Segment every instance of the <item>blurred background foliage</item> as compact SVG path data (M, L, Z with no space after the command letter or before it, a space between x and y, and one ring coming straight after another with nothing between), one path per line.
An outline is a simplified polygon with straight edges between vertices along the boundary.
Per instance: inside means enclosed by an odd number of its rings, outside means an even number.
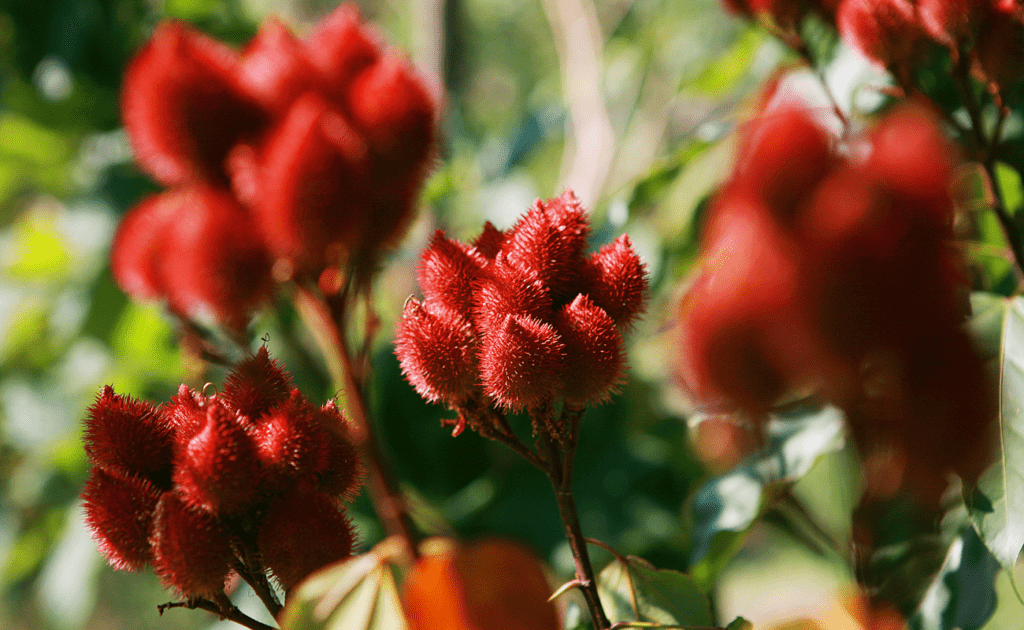
M684 408L668 377L667 326L691 261L703 201L731 169L731 131L762 81L793 60L785 48L758 29L724 15L715 0L367 0L358 4L391 42L408 51L443 94L442 146L434 174L425 187L420 219L384 269L376 292L381 328L371 396L391 460L415 501L420 526L428 533L452 532L470 538L494 532L523 541L547 558L559 580L572 575L572 561L545 478L508 451L469 432L453 439L438 423L447 411L426 405L400 375L389 336L406 296L415 292L414 264L419 250L436 227L465 240L474 237L486 219L504 229L538 197L553 196L570 184L593 212L594 247L627 230L651 269L653 290L648 316L630 338L631 380L614 403L587 412L575 480L584 532L663 568L691 571L712 594L720 623L740 614L761 624L813 611L853 583L846 563L786 513L761 514L764 494L798 467L801 479L790 490L835 541L849 540L849 512L856 500L857 463L834 423L813 414L796 435L779 435L803 464L776 455L710 483L715 458L693 451ZM107 262L108 246L119 218L155 185L135 169L118 110L120 80L127 60L162 18L180 18L238 46L249 40L264 17L275 13L301 34L334 6L334 0L0 0L0 627L12 629L208 628L223 623L202 612L172 611L158 619L155 606L171 599L153 576L116 573L107 567L83 525L77 496L88 469L80 441L81 419L103 383L134 396L166 401L180 383L220 382L223 371L205 369L179 351L176 328L157 305L132 304L113 284ZM282 304L258 318L251 330L254 345L263 336L315 401L333 396L314 345L289 304ZM1021 611L1005 577L998 582L1000 608L988 627L1010 628ZM362 498L353 513L366 547L381 536L368 504ZM940 546L915 579L926 586L947 552ZM849 96L865 65L842 65ZM612 557L595 548L599 567ZM836 56L834 40L819 45Z

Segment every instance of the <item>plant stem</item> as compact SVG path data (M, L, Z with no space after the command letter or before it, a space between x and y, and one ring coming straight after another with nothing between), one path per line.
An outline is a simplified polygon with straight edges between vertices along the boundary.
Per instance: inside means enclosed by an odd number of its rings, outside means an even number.
M575 433L570 431L570 444L563 450L550 434L542 431L541 439L547 451L547 472L553 488L560 515L573 556L576 570L576 578L595 626L595 630L608 630L611 624L604 611L598 595L597 584L587 548L586 539L582 533L572 488L572 461L575 450Z
M388 534L397 536L404 542L411 557L416 558L418 554L415 530L405 502L380 446L369 418L362 389L356 377L355 367L344 332L345 316L349 306L347 302L348 292L344 292L335 299L325 298L304 287L298 286L295 298L296 306L307 322L322 350L333 380L345 394L346 414L353 424L349 436L365 458L369 474L369 491L377 515Z
M261 563L254 557L248 546L243 546L241 562L245 572L239 571L239 575L245 580L261 600L272 616L277 619L283 607L277 598L266 576L265 570Z
M252 630L275 630L274 628L250 617L231 604L227 597L223 596L223 601L219 603L202 598L194 598L181 602L171 602L157 606L158 612L161 617L165 610L174 608L199 609L205 610L218 615L220 618L232 621Z

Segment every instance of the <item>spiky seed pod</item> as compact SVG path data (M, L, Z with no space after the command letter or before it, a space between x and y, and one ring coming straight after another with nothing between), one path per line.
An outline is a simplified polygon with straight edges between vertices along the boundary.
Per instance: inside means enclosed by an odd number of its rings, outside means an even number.
M165 195L154 195L146 198L127 213L119 225L111 246L111 271L117 285L128 294L137 300L157 300L163 298L166 290L161 270L161 263L165 252L164 241L167 228L176 215L177 206L168 203Z
M323 435L320 441L319 457L315 470L315 476L318 482L318 489L325 494L338 497L347 502L354 501L360 491L365 474L365 468L358 450L350 438L351 425L333 401L329 401L313 414L314 427Z
M117 473L112 474L94 466L81 494L84 504L85 521L102 554L114 569L128 571L139 571L153 560L148 538L154 513L162 492L146 479L136 476L127 476Z
M257 455L265 474L264 483L268 488L279 489L289 488L301 478L314 474L319 465L320 452L323 448L321 435L316 430L313 414L316 410L296 388L287 400L261 416L252 429Z
M170 307L177 312L198 320L209 319L234 331L244 331L253 312L267 302L272 291L271 259L249 214L227 190L216 187L202 185L181 188L162 194L167 203L176 206L177 218L167 225L160 269Z
M179 386L179 394L172 396L170 403L165 403L162 407L165 416L174 428L175 440L179 443L184 439L188 439L198 431L205 418L206 397L192 390L187 385L183 384Z
M502 406L516 411L533 407L553 399L560 387L560 377L565 358L565 347L557 332L551 325L526 315L508 315L501 325L485 334L480 353L480 377L486 393Z
M467 318L471 316L474 290L486 261L476 249L468 247L457 241L446 237L443 231L438 230L431 239L427 247L423 250L417 270L417 278L420 287L427 301L440 305Z
M508 315L527 315L548 322L552 316L552 298L548 287L542 280L537 270L516 265L509 261L503 252L498 254L494 261L482 275L474 297L473 322L477 330L482 332L490 330L501 324Z
M285 589L290 590L304 578L317 569L350 556L354 540L354 533L346 512L339 500L312 489L308 484L302 484L270 504L259 533L258 546L265 564Z
M271 17L262 23L255 37L248 43L241 56L238 78L241 87L267 110L277 116L283 116L302 93L319 87L320 77L307 56L305 47L282 22Z
M185 443L180 446L175 458L174 483L183 500L190 506L217 515L231 514L245 509L255 497L260 487L261 472L256 446L246 429L243 419L216 398L211 398L206 408L206 419L201 429Z
M610 244L603 246L589 257L585 271L586 287L593 302L607 313L621 329L629 329L640 315L645 310L649 285L647 269L634 250L628 235L623 234Z
M298 273L318 271L326 265L339 263L331 248L345 248L353 244L360 219L367 211L361 201L368 193L367 149L364 139L334 107L316 93L305 93L295 101L288 113L258 151L257 164L247 166L258 171L251 175L235 171L233 181L253 183L254 191L239 190L243 196L253 196L256 221L274 257L286 261ZM234 166L247 163L231 161Z
M476 351L477 345L475 333L471 324L456 312L429 303L425 304L413 299L408 302L397 329L395 352L399 359L403 373L421 395L432 402L444 401L454 403L460 401L476 389L477 367Z
M270 358L267 346L261 346L257 352L241 362L228 374L224 383L224 390L220 397L222 401L243 415L255 421L273 408L289 400L293 387L292 378L279 361Z
M122 98L122 110L127 131L140 166L164 185L175 185L198 179L226 182L223 160L231 147L241 139L254 138L264 130L269 120L259 105L245 95L237 84L238 58L235 52L225 45L197 32L180 22L163 22L156 30L148 43L127 67Z
M957 50L973 41L983 20L987 0L918 0L917 7L922 25L931 37L953 50Z
M591 405L608 401L622 381L625 364L624 357L624 341L615 323L605 311L596 305L586 296L581 294L570 304L565 306L557 315L555 325L565 346L565 362L561 380L562 384L561 394L566 403L577 406Z
M355 3L346 3L339 6L335 11L318 23L305 44L306 55L319 73L325 89L335 102L342 103L346 100L346 89L354 77L375 63L381 54L381 38L370 25L362 24L358 7Z
M575 297L580 280L580 269L589 229L586 214L570 190L560 197L544 202L537 200L532 208L519 219L510 232L502 248L508 262L515 269L524 270L537 277L540 283L547 288L553 302L558 307Z
M233 553L230 541L217 517L209 513L190 508L180 500L175 492L165 492L157 503L150 539L154 570L165 586L173 588L185 597L200 596L208 597L222 590L229 571Z
M915 4L910 0L845 0L840 5L837 15L837 26L843 38L870 59L900 75L907 75L920 61L930 41L918 16Z
M486 221L480 235L473 242L474 248L488 261L493 261L503 245L505 237L504 233L493 225L490 221Z
M115 394L112 387L104 386L94 405L89 408L86 423L84 441L86 454L94 464L112 474L124 476L136 476L146 479L162 490L170 489L171 483L171 469L173 461L173 427L162 411L150 403Z

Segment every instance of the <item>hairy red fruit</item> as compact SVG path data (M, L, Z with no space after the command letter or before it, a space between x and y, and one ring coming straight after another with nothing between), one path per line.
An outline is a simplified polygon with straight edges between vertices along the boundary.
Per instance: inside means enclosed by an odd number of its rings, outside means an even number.
M789 223L796 213L799 205L835 164L837 159L833 151L830 136L803 108L784 106L761 115L745 126L741 134L741 142L733 178L735 185L762 199L782 223Z
M444 231L438 230L431 239L427 247L423 250L417 270L417 279L423 293L427 300L464 316L469 316L472 309L473 294L480 275L486 262L479 252L445 236Z
M268 121L265 113L253 100L244 95L237 82L238 57L230 48L178 22L164 22L157 28L149 42L127 67L122 98L122 110L126 127L140 165L162 184L173 185L196 179L226 182L223 163L230 147L243 138L254 138L264 130Z
M148 537L153 517L161 491L145 478L107 472L98 466L93 468L81 494L84 504L85 522L97 543L99 550L113 568L126 571L139 571L151 562L152 558Z
M272 17L262 23L257 34L248 44L242 54L238 75L240 86L267 110L277 116L283 116L298 97L304 92L320 88L320 77L306 55L306 48L283 23Z
M141 477L161 489L170 489L171 466L173 459L173 427L162 411L150 403L115 394L111 386L104 386L94 405L89 408L86 420L84 440L86 454L95 465L114 475Z
M535 270L518 267L510 263L504 253L500 253L482 276L474 299L473 320L477 330L484 332L501 325L507 315L528 315L544 321L550 320L552 313L552 301L548 287L541 280Z
M442 629L449 630L557 630L560 626L554 605L548 600L550 589L540 564L534 555L520 545L500 539L488 539L467 546L452 542L420 557L402 586L402 601L411 630Z
M314 470L319 491L330 496L340 497L343 501L350 502L356 499L362 486L365 470L360 454L350 437L352 426L333 401L329 401L319 409L315 411L312 418L317 431L322 435L318 460Z
M270 358L266 345L261 347L255 354L239 363L227 376L224 385L224 390L220 397L226 403L243 415L254 421L278 405L288 400L293 388L292 378L279 361Z
M568 302L578 293L584 251L589 233L587 214L571 191L566 191L562 196L544 202L537 200L532 208L517 221L507 236L502 249L509 264L517 269L527 271L549 290L551 301L558 307Z
M157 505L150 538L154 570L165 586L172 587L185 597L198 596L210 596L222 590L233 556L232 548L218 518L211 514L187 507L174 492L164 492Z
M375 63L382 53L379 35L369 26L361 23L358 6L352 2L341 5L331 14L319 22L306 43L306 50L309 60L321 75L324 87L334 102L343 103L347 99L345 90L356 75Z
M407 304L396 332L396 354L399 359L403 373L419 394L431 402L445 401L451 403L459 402L477 389L477 345L475 333L471 324L461 315L442 306L435 306L429 302L424 304L412 299Z
M604 310L594 304L587 296L578 295L576 299L560 311L555 319L555 326L565 346L565 360L562 376L562 396L566 403L580 407L600 403L607 402L622 382L625 367L623 339L614 321Z
M211 398L206 407L206 420L197 433L180 446L175 458L174 483L181 497L188 505L216 515L231 514L245 509L255 497L260 487L260 469L256 446L247 431L242 419L216 398Z
M342 505L339 500L301 485L270 504L260 530L258 543L265 564L285 589L290 590L311 573L329 564L345 559L351 555L354 536L351 524Z
M989 90L994 93L1002 93L1024 77L1024 69L1018 61L1024 56L1024 9L1016 2L993 2L985 13L980 31L984 33L984 37L979 37L974 48L974 73L988 84Z
M928 43L928 39L917 13L915 5L911 0L845 0L840 4L837 16L837 26L842 36L852 45L873 61L898 73L905 74L920 61Z
M313 473L317 469L322 435L315 430L313 416L315 409L296 388L283 403L261 415L252 430L257 456L265 473L266 485L275 489L291 487L298 480Z
M164 414L174 428L176 439L180 442L183 436L187 438L195 434L205 420L206 397L181 384L179 388L178 394L172 397L171 401L163 406Z
M551 400L560 388L560 377L565 357L565 347L557 332L551 325L526 315L508 315L498 327L485 333L480 355L480 376L485 392L499 404L514 411L530 408Z
M621 329L629 329L646 308L649 283L647 268L636 253L628 236L623 234L610 244L603 246L589 257L584 273L586 277L585 286L595 304L603 309Z
M485 222L481 233L473 243L474 248L488 261L493 261L502 247L505 239L505 233L497 228L489 221Z
M917 0L917 7L922 25L932 38L952 49L957 50L973 42L979 30L988 0Z
M211 319L234 331L245 330L253 312L267 301L273 288L270 258L249 215L227 191L207 186L196 186L165 193L166 203L177 207L175 220L171 221L166 232L160 269L170 308L195 320Z
M164 256L166 231L173 220L178 209L176 205L168 202L164 195L154 195L146 198L127 213L119 225L111 247L111 269L115 282L126 293L138 300L157 300L163 298L166 290L161 271L161 262Z
M307 92L297 100L264 145L257 166L257 195L253 201L256 220L273 255L288 262L297 273L310 273L339 262L341 254L354 240L368 209L360 204L367 193L367 148L359 133L321 97ZM236 171L236 181L247 178Z

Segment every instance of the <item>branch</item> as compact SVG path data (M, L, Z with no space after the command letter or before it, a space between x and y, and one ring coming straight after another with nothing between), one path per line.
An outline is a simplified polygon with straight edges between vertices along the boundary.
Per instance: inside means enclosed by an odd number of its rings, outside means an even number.
M230 620L252 630L277 630L272 627L250 617L233 605L224 594L220 593L219 599L224 600L219 603L203 598L193 598L180 602L169 602L157 606L158 613L161 617L165 611L174 608L183 608L191 610L200 609L216 614L222 619Z

